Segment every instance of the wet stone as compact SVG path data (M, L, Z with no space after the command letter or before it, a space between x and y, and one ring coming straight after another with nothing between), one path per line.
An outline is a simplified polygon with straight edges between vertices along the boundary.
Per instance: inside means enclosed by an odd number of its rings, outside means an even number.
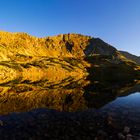
M133 140L133 136L131 134L127 134L126 136L126 140Z
M127 134L130 132L130 128L126 126L125 126L123 131L126 135Z
M125 137L122 133L118 133L118 139L120 140L124 140L125 138Z
M103 130L99 130L97 133L97 140L100 139L107 139L108 134L104 131Z

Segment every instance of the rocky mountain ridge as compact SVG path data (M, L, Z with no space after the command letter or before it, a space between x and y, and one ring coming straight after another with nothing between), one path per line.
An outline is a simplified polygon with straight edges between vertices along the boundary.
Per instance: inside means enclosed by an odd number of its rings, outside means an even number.
M121 55L117 50L117 49L98 38L93 38L89 36L86 36L78 34L63 34L56 36L41 38L37 38L29 35L25 33L16 33L0 32L0 60L10 60L14 59L15 60L20 58L21 57L22 59L27 57L28 60L32 57L40 57L44 56L51 57L82 57L91 56L96 54L105 55L111 55L115 57L121 57Z

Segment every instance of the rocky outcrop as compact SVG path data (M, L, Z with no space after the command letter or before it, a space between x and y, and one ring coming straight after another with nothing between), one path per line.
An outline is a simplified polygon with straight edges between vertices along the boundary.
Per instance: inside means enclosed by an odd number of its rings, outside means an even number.
M92 38L88 41L90 42L88 46L87 46L85 50L85 54L86 56L90 55L90 56L95 54L106 55L112 55L117 56L117 49L110 45L106 43L102 40L99 38Z

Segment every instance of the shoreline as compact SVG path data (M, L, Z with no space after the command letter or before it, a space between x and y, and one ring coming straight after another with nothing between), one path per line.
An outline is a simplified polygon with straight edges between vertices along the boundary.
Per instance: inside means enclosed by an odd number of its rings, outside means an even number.
M81 112L60 112L55 110L42 108L43 109L35 109L28 112L18 113L12 113L8 115L2 116L0 116L0 136L2 140L17 140L21 139L32 140L41 140L46 139L59 140L68 140L72 139L81 140L89 140L93 139L98 140L117 140L121 139L134 140L139 140L140 138L140 129L138 128L134 128L134 121L132 122L127 123L127 118L125 123L125 120L120 120L112 114L107 114L101 111L100 113L98 110L88 110Z

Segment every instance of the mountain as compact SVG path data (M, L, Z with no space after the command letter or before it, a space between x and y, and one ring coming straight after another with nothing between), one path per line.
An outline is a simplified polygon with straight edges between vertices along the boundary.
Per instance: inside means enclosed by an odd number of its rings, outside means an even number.
M129 59L115 48L102 40L98 38L94 38L92 37L79 34L63 34L55 36L42 38L38 38L33 36L31 36L26 33L18 33L0 32L0 84L22 83L26 82L27 83L39 82L42 78L52 83L58 84L65 79L72 79L75 81L82 79L88 78L91 80L105 81L103 80L112 81L116 81L120 82L121 80L125 80L140 79L140 66Z
M62 34L57 36L41 38L37 38L29 35L25 33L16 33L0 32L0 59L3 60L19 60L21 57L21 61L23 59L31 59L31 57L40 57L44 56L51 57L81 57L90 56L95 54L108 55L112 55L116 57L121 54L114 47L106 43L100 39L98 38L93 38L89 36L86 36L78 34Z
M78 34L64 34L56 36L41 38L34 37L24 33L16 33L0 32L0 90L1 94L0 99L1 100L0 107L0 114L6 114L12 112L28 111L34 108L54 108L58 110L71 111L81 110L89 108L98 108L115 99L119 96L127 95L133 91L139 91L140 81L140 66L115 48L102 40L98 38L95 38Z
M137 56L129 53L125 51L118 51L128 59L133 61L140 65L140 56Z

